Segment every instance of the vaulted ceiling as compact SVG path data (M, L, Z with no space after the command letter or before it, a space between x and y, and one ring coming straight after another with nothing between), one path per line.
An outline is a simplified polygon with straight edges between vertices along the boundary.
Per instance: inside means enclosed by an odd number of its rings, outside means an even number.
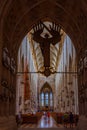
M0 1L0 20L1 18L0 24L2 32L2 34L4 42L3 41L4 46L6 46L11 50L11 54L18 56L17 55L18 49L23 38L32 28L34 24L38 22L40 20L45 21L50 21L55 22L61 25L64 31L69 35L73 42L75 46L77 53L78 54L84 50L84 48L87 48L87 1L85 0L43 0L8 0L3 0L5 1Z

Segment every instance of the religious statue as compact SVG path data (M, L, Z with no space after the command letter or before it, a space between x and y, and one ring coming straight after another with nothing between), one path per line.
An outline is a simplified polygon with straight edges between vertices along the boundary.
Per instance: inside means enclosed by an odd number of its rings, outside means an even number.
M54 23L53 22L51 27L51 25L49 25L49 29L44 23L40 22L38 24L33 27L34 32L33 35L33 40L40 44L40 49L41 47L42 54L44 58L44 62L45 72L45 76L49 76L50 74L51 73L49 67L50 69L50 44L56 45L54 44L58 43L61 39L61 34L60 33L61 27L60 26ZM43 33L44 27L50 34L50 35L47 33L46 32L43 38L41 35ZM51 34L51 38L50 36Z

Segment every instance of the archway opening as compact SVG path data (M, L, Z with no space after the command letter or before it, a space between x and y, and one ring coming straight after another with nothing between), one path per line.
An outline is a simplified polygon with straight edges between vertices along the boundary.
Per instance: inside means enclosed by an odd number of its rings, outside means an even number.
M54 94L52 110L56 112L67 112L71 111L75 114L79 114L78 105L78 91L77 72L77 67L76 54L75 49L71 40L67 34L62 30L60 25L46 21L45 22L34 25L34 27L27 35L24 39L23 38L22 44L19 49L18 59L18 63L17 90L17 113L22 110L22 113L30 113L39 111L40 104L39 104L41 97L39 100L38 94L40 94L40 90L45 82L47 82L51 85L53 90L55 94ZM50 45L49 49L45 43L42 47L43 42L42 40L42 44L38 42L33 39L34 32L38 31L42 31L40 35L43 39L45 35L43 35L48 33L50 39L52 37L49 30L54 29L53 31L58 31L58 30L60 26L60 32L61 40L59 41L55 44L49 43ZM45 57L49 55L50 58L45 59L47 58ZM45 56L44 52L45 53L47 54ZM50 71L45 71L45 70L49 70ZM43 31L41 30L39 29L43 29ZM42 51L45 50L45 52Z
M52 89L48 83L46 82L43 86L40 91L39 98L39 111L53 111L53 93Z

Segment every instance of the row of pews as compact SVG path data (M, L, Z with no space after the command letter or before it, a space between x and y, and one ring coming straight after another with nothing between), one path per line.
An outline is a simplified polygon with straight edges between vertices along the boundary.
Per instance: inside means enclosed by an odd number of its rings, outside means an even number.
M62 113L52 112L51 115L57 123L61 124L62 122L63 124L63 120L64 116L63 118L64 114L65 113ZM75 114L73 115L74 117L73 123L77 123L79 119L79 115ZM68 118L67 122L69 123L69 115Z
M39 123L37 122L41 119L42 113L37 113L35 114L23 114L22 116L23 122L21 123Z
M35 113L37 114L21 114L21 120L22 118L21 124L28 123L37 124L38 122L41 118L43 113L39 112ZM16 117L16 122L19 123L21 122L18 120L20 120L17 114Z

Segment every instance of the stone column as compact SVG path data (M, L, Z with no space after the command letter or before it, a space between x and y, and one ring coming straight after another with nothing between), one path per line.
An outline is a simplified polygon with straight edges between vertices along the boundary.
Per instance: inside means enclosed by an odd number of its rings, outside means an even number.
M2 66L1 68L2 64L2 59L1 61L2 57L2 48L3 44L2 37L2 32L3 24L3 20L1 20L0 23L0 117L2 114L2 98L1 100L2 91L1 78Z

